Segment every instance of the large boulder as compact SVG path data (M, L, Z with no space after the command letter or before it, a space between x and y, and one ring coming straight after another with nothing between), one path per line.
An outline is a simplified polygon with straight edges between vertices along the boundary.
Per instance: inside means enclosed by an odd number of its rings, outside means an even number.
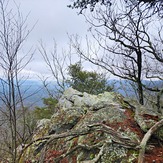
M83 163L114 163L118 162L122 163L133 162L137 160L139 145L145 132L159 120L160 116L157 112L153 112L140 105L131 104L120 95L113 92L104 92L103 94L93 95L79 92L69 87L63 94L58 103L59 111L53 115L50 120L43 120L38 123L37 129L33 137L33 143L26 149L22 155L23 160L37 162L44 160L44 162ZM160 129L156 135L158 139L162 140L162 129Z

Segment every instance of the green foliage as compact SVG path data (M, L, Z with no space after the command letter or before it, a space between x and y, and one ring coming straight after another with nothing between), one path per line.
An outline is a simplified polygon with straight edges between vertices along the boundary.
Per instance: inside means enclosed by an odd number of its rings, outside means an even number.
M70 65L68 69L68 73L70 76L70 80L67 81L68 84L73 88L81 92L86 92L90 94L97 94L101 93L105 91L111 91L114 89L109 85L108 85L107 81L104 75L103 74L99 74L96 72L91 72L82 70L82 67L80 63L75 63L77 64Z
M49 110L55 111L56 105L58 101L57 99L50 97L48 98L43 98L43 102L45 106L46 104L46 108L51 109Z
M58 100L53 98L49 97L51 98L45 98L44 97L43 102L45 106L46 107L36 107L34 111L33 111L35 119L39 120L44 118L49 119L50 119L53 114L56 110L56 105L58 101L56 101Z

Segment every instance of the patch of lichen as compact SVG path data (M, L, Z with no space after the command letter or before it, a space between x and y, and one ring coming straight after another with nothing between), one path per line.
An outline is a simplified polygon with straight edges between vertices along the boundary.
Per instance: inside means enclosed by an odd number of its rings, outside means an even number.
M57 114L54 114L51 119L51 124L53 124L60 123L64 121L66 116L66 111L65 111L62 109L60 109Z
M123 163L134 163L137 159L138 155L138 151L133 149L127 149L123 147L121 147L116 144L113 144L106 146L105 152L106 151L102 157L102 161L100 162L110 163L114 163L118 162Z
M158 131L156 131L155 135L157 135L155 136L159 138L159 139L163 141L163 127L161 127Z
M91 146L96 144L100 142L103 142L106 138L106 137L102 132L98 131L82 136L80 136L78 140L78 144L81 144Z
M83 115L77 111L76 111L72 109L70 110L66 110L68 111L62 110L60 110L60 112L52 117L51 122L51 124L54 124L52 125L57 124L63 124L63 121L65 125L66 124L73 123L76 118L79 118Z
M104 154L101 158L102 161L100 162L111 163L117 163L115 162L126 163L128 160L128 154L127 156L128 150L126 148L118 146L119 145L113 144L111 144L107 146L106 145L105 150L106 152Z
M137 159L139 154L139 150L131 149L129 149L127 154L128 158L128 163L133 163L137 162Z
M39 132L38 132L33 135L33 139L35 140L39 138L41 138L47 135L48 135L49 130L49 126L48 126L44 128L43 127L40 131L39 129Z
M106 136L103 132L99 131L96 132L93 132L89 134L81 136L77 137L79 138L74 138L71 142L70 146L71 150L72 148L79 145L86 146L86 148L80 148L80 150L78 150L77 155L77 160L79 161L90 160L94 159L94 158L99 152L99 151L98 147L93 147L92 149L92 146L94 146L98 144L99 146L101 142L101 147L103 143L103 141L105 141L107 137Z
M22 156L21 157L19 162L21 163L22 161L22 163L26 161L23 160L29 160L30 157L30 160L38 160L40 156L40 152L37 153L36 150L37 152L37 148L41 147L40 146L44 141L45 140L40 140L35 142L25 150L24 151ZM36 129L34 134L32 140L36 140L45 136L48 135L49 130L50 126L50 122L49 121L45 123L41 123Z
M88 160L86 161L94 159L95 157L99 152L99 150L97 149L92 150L94 149L90 150L87 150L83 149L79 151L81 152L79 153L78 154L77 160L78 162L83 161L84 161Z
M19 163L31 162L35 162L39 160L41 153L39 153L36 155L34 155L36 147L36 145L34 144L32 145L25 150L24 149L23 153L20 158Z
M115 98L117 102L123 103L124 102L124 98L121 94L115 93L114 94Z

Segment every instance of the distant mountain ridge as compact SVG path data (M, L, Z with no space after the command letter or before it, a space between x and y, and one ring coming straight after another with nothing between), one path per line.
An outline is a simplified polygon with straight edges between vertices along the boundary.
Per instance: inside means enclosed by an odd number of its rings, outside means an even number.
M22 93L24 94L24 98L27 97L29 97L25 99L25 105L30 106L32 105L33 107L36 106L43 106L43 98L47 98L48 96L48 94L44 87L42 82L38 80L27 80L22 84L21 89ZM131 85L130 81L124 80L116 80L110 79L112 80L108 80L108 84L113 85L114 87L115 92L117 92L121 94L126 97L127 96L131 97L135 97L136 96L133 88ZM144 84L148 86L153 87L163 88L163 81L154 81L152 84L150 81L146 80L144 80L143 83ZM57 85L55 82L51 82L50 86L49 84L49 88L52 92L54 90ZM0 88L1 90L1 86Z

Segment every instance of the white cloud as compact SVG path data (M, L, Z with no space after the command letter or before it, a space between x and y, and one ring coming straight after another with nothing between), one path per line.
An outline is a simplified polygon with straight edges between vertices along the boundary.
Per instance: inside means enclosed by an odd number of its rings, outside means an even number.
M38 21L36 25L28 39L23 49L24 51L30 48L31 46L36 47L38 46L38 42L40 39L43 40L49 49L53 47L53 38L54 38L59 46L57 47L60 48L67 48L68 39L67 37L67 33L72 34L78 34L83 37L84 37L87 32L87 25L86 25L84 17L80 16L77 15L77 11L75 10L69 9L67 6L70 2L71 1L63 0L16 0L16 4L20 4L20 9L22 12L24 16L28 14L30 11L30 13L29 17L27 21L28 21L29 28L31 27ZM26 74L26 71L30 72L30 74L47 74L49 73L41 56L38 51L36 51L34 56L34 60L28 66L28 70L24 70L24 74ZM42 67L41 69L39 68Z

